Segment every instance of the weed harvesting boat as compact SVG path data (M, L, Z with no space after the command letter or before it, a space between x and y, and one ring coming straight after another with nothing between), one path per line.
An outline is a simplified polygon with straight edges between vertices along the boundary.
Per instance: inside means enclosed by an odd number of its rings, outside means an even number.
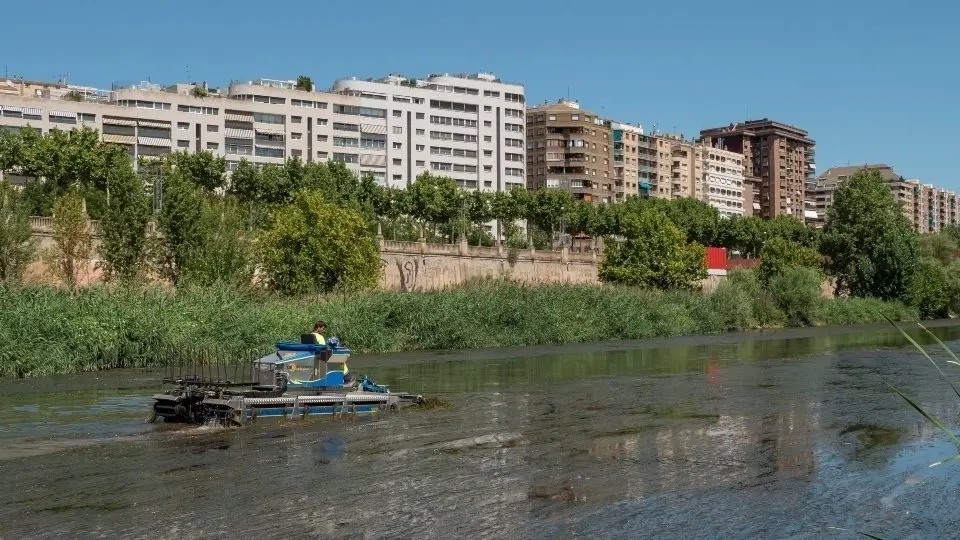
M317 344L311 334L304 334L299 342L277 342L275 352L251 361L248 369L198 362L188 365L170 365L165 368L162 384L171 387L153 396L154 403L149 421L153 422L231 425L246 425L260 418L278 418L297 419L314 416L336 416L373 413L395 410L404 406L423 403L423 397L416 394L396 393L364 376L354 378L345 364L351 353L350 349L342 346L336 338L330 338L326 344Z

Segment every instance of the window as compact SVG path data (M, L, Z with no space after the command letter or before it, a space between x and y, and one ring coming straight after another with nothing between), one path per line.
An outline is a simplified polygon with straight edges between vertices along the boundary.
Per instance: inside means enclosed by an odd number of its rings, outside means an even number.
M478 112L478 105L455 102L436 100L430 100L430 108L469 112L474 113Z
M394 126L392 129L392 133L397 135L402 134L403 131L401 126Z
M524 176L522 168L509 168L509 167L505 169L505 175L510 176L522 177Z
M578 121L579 119L579 114L572 114L571 116L571 120L574 121Z
M484 165L484 172L492 172L492 165Z
M548 118L549 121L556 121L557 117L555 114L550 114Z
M425 145L418 145L420 144L416 145L416 151L424 151L425 149Z
M492 136L486 135L488 136L484 136L484 142L492 142Z
M394 158L392 161L393 165L399 166L402 165L402 160L399 158Z
M178 131L185 131L189 130L189 128L190 124L186 122L178 122L177 127Z
M521 94L504 93L504 97L505 101L519 103L524 103L524 96Z
M196 114L200 114L217 115L219 111L217 108L209 107L192 106L182 105L178 105L177 111L184 112Z
M96 114L82 113L78 113L78 119L82 122L95 122L96 118Z
M416 113L416 119L423 119L425 118L425 114L423 113Z
M363 107L334 104L334 112L346 115L354 115L378 118L386 118L386 109Z
M302 139L302 133L294 132L292 132L291 135L291 140L298 140Z
M318 126L324 126L328 125L328 120L323 118L317 118L316 121Z
M219 144L215 142L207 142L206 145L206 149L209 150L218 150L219 146Z
M475 120L437 116L432 115L429 121L433 124L444 125L450 125L464 127L477 127L477 121ZM485 124L489 124L489 122L485 122Z
M484 157L492 157L492 151L490 150L484 150Z
M505 146L512 147L522 148L523 146L523 141L519 139L506 138L504 142Z
M485 90L484 93L484 97L494 97L499 98L500 96L500 92L498 91L493 91Z
M524 115L522 110L506 108L504 111L504 115L507 117L519 118L523 118Z
M492 122L490 121L484 121L484 127L492 127Z
M320 158L324 158L324 159L328 157L328 152L326 151L322 151L318 150L317 153L317 157Z
M367 149L386 149L386 140L381 138L361 137L360 142L360 147Z
M298 149L292 149L291 151L291 155L294 157L301 157L302 155L302 150Z
M425 130L423 129L416 129L416 135L421 136L425 135Z
M285 115L280 115L265 113L254 113L254 121L257 122L275 124L285 124Z
M484 112L492 112L492 107L488 105L484 106Z
M522 154L512 153L506 153L505 156L505 160L508 161L522 162L524 161L524 157Z
M285 153L284 149L280 148L273 148L261 147L257 146L255 149L255 155L260 157L283 158Z
M320 142L327 142L328 140L328 136L326 135L319 135L318 133L317 137L317 141Z
M177 143L178 148L189 148L190 144L190 140L178 140Z
M359 139L350 137L336 137L336 135L333 139L333 145L339 147L359 147Z
M402 147L402 143L398 142L393 142L392 144L392 148L395 149L401 149Z
M437 140L449 140L465 142L477 142L477 136L468 134L452 133L447 132L431 131L430 138Z
M402 111L398 110L393 110L392 113L393 113L393 117L398 118L402 117Z
M519 124L504 123L505 130L509 132L513 132L522 133L524 130L524 126Z
M207 132L210 132L215 133L219 132L219 126L217 125L207 125L207 129L206 127Z
M301 123L302 121L302 117L300 116L291 116L291 122L294 123Z
M337 162L348 163L359 163L358 154L354 154L340 153L334 152L333 155L332 160Z
M350 124L344 123L334 122L333 127L334 130L342 131L346 131L359 132L359 124Z
M420 167L424 167L425 165L425 161L421 160L417 160L416 162L416 166Z
M396 175L393 175L393 180L396 181L402 181L402 175L398 174L394 174Z
M226 144L226 154L245 155L252 155L253 151L253 147L248 145Z

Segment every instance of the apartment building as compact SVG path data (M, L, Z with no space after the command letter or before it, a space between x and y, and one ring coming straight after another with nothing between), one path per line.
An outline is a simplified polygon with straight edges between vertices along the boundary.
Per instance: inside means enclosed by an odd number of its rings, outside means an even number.
M884 164L867 164L859 166L831 167L817 177L812 189L812 194L818 218L815 224L820 227L824 224L828 210L833 203L836 189L841 183L861 170L870 170L877 171L890 188L892 197L901 203L904 214L918 232L937 232L947 225L960 223L960 196L955 192L929 184L922 184L918 179L907 179L895 172L891 166Z
M656 138L652 136L643 134L639 136L637 143L639 180L640 194L646 196L657 196L659 183L658 176L658 166L657 153L658 143Z
M799 128L764 118L760 120L753 120L722 127L705 129L700 132L700 139L705 145L742 154L745 161L745 182L757 187L756 193L759 197L751 202L753 214L772 219L784 213L802 220L807 219L806 206L806 191L808 172L815 169L813 150L816 142L809 138L807 132Z
M527 109L527 185L529 189L558 188L570 190L574 198L599 203L607 203L623 199L626 194L625 186L616 184L613 163L613 136L610 122L591 112L581 109L578 102L560 99L557 103L545 104Z
M105 141L122 145L133 159L143 156L158 156L175 151L209 151L226 158L230 170L244 158L259 166L282 163L293 156L308 162L340 161L359 173L370 173L380 184L403 188L425 171L452 177L460 187L493 191L525 185L525 95L523 86L505 83L488 73L456 75L432 75L422 80L393 75L376 80L338 79L329 92L296 90L294 82L261 79L214 90L197 84L158 85L146 83L103 91L54 83L0 83L0 127L11 129L33 128L43 132L86 125L98 130Z
M704 176L703 195L702 200L718 210L721 216L744 216L744 190L750 186L745 187L744 176L744 157L740 154L725 150L707 147L702 147Z
M640 157L639 150L643 137L643 130L641 126L615 122L611 122L611 128L613 140L613 161L615 200L622 201L624 197L635 195L646 194L649 189L649 183L641 188L640 169Z

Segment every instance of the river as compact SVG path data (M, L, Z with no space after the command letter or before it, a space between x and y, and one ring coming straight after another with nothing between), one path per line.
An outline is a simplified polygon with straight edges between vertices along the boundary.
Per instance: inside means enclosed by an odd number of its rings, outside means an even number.
M372 417L261 423L241 430L144 424L157 374L140 369L0 383L0 539L25 538L818 538L854 538L854 529L886 538L942 538L960 535L960 513L956 512L960 461L930 468L929 464L957 453L947 440L882 384L883 377L915 397L950 426L960 425L960 402L927 361L888 327L812 329L651 341L354 358L350 368L401 390L442 397L447 406ZM960 351L960 325L942 324L934 331Z

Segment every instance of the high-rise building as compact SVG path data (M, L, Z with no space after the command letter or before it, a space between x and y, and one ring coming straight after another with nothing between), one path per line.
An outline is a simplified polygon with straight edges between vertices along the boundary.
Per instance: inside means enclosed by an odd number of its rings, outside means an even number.
M550 188L569 189L575 198L600 203L607 203L622 199L625 195L625 187L616 185L613 164L613 147L611 123L591 112L581 109L577 102L564 100L527 109L527 185L529 189Z
M639 126L612 121L611 125L613 140L613 162L615 201L621 201L626 197L648 193L649 187L648 182L643 182L646 186L641 187L639 147L643 139L643 129Z
M374 80L337 80L330 91L297 90L295 82L261 79L214 90L197 84L177 84L165 87L148 83L115 88L109 91L51 83L0 80L0 127L13 130L29 128L44 132L87 125L101 132L103 140L123 146L131 157L158 156L178 150L207 151L226 158L230 170L243 158L258 165L279 164L294 156L306 162L340 161L359 173L370 173L382 186L405 187L424 171L451 177L463 188L495 191L525 185L525 94L523 86L502 82L490 73L459 75L433 75L421 80L394 75Z
M705 147L702 151L703 158L704 180L702 200L718 210L721 216L743 216L745 199L744 192L747 187L744 182L744 160L742 155L734 152L715 148Z
M877 171L883 181L889 185L892 197L900 203L904 214L918 232L939 232L945 225L960 224L960 197L957 193L929 184L922 184L918 179L907 179L895 172L891 166L884 164L866 164L858 166L831 167L818 176L813 184L812 195L818 217L815 224L820 227L824 224L829 208L833 205L835 193L840 184L861 170Z
M814 169L812 153L815 143L804 130L764 118L701 131L700 136L705 145L742 154L745 160L745 179L748 184L757 184L759 199L751 202L753 214L770 219L782 214L791 215L802 220L806 220L806 189L808 172Z

